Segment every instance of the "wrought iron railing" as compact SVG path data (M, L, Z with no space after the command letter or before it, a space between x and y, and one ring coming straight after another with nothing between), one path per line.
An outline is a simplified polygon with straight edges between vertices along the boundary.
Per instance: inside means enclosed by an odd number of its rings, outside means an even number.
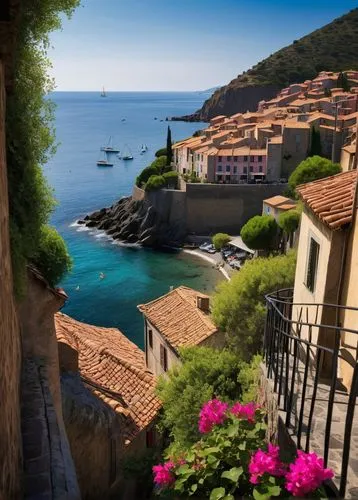
M358 308L340 306L329 304L293 303L293 289L284 289L266 296L267 312L264 340L264 357L267 369L267 376L273 380L274 389L277 394L279 409L285 411L286 427L294 438L298 448L323 454L325 465L330 466L330 455L334 447L336 469L338 455L340 462L340 470L335 470L336 475L335 486L340 497L345 498L347 488L358 487L358 470L354 472L350 460L356 463L358 456L352 456L351 449L352 428L358 428L358 407L355 415L358 391ZM357 329L341 326L345 316L354 317L352 323ZM347 359L345 345L347 333L351 342L349 346L349 363ZM332 444L332 435L337 437L340 433L343 438L337 445L337 440ZM343 386L340 375L345 368L345 382L348 387Z

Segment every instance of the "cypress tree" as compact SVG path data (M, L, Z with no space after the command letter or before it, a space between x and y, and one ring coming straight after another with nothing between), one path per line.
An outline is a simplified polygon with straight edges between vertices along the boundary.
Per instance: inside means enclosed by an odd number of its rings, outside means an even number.
M167 152L166 157L167 155L167 165L170 165L172 161L173 154L172 150L172 146L171 131L170 126L168 126L167 135L167 142L166 146Z
M322 151L320 135L320 132L314 127L312 128L311 137L311 141L310 156L314 156L316 155L320 156Z

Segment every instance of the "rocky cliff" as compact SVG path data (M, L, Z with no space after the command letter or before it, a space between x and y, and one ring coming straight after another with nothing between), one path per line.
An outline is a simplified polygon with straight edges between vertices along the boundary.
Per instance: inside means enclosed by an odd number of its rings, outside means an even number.
M278 90L283 88L290 84L313 78L317 73L323 70L330 71L341 71L358 68L358 8L298 40L294 40L292 44L276 52L257 64L247 71L239 75L227 85L220 88L205 102L202 108L191 115L176 118L189 121L208 120L214 116L220 114L231 115L238 112L244 112L248 110L255 110L259 101L272 98Z
M186 234L182 224L174 222L165 212L170 211L170 202L167 210L165 210L165 201L162 205L162 209L158 209L149 199L136 200L129 196L121 199L109 208L104 208L89 215L78 222L89 227L94 227L100 230L103 230L114 239L121 240L130 243L139 243L144 246L151 247L159 247L164 245L177 246L181 244Z

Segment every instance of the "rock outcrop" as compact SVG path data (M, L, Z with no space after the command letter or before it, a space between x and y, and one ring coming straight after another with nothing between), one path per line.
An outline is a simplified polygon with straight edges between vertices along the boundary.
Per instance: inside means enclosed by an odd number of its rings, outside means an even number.
M185 233L179 225L174 224L163 218L163 214L158 211L147 199L141 200L135 200L130 196L121 199L109 208L103 208L86 216L83 220L77 221L81 224L85 224L88 227L94 227L100 230L103 230L115 240L120 240L130 243L138 243L145 247L178 246L184 241Z

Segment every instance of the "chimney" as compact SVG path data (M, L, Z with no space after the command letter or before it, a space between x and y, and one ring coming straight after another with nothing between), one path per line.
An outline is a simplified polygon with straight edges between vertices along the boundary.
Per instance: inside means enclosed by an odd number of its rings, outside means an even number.
M197 295L197 308L201 310L206 313L210 312L209 311L209 306L210 302L209 297L205 297Z

